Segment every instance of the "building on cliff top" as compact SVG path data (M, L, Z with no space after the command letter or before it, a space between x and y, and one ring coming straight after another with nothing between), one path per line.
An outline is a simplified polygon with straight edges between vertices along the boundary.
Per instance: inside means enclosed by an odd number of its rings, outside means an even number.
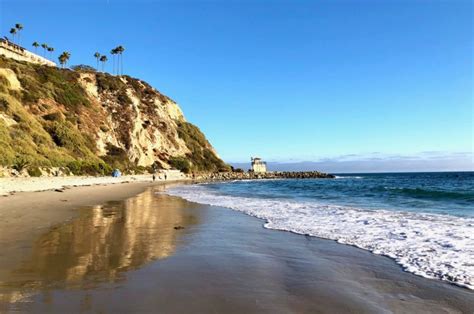
M258 157L251 157L251 171L257 173L264 173L267 171L266 162L262 161L262 159Z
M29 51L24 48L5 39L0 38L0 55L19 61L24 61L32 63L50 66L56 67L56 63L38 55Z

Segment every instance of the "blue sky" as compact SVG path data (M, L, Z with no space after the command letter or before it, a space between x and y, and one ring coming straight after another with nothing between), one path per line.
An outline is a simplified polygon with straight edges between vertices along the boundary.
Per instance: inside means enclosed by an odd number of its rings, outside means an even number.
M229 162L247 161L251 155L259 155L268 160L281 162L342 160L349 155L356 160L375 154L389 158L393 161L386 170L397 170L397 162L392 156L439 156L465 156L458 166L463 169L472 164L473 136L473 6L471 1L237 1L117 1L113 0L75 1L43 1L1 0L0 5L0 33L6 36L12 24L19 22L24 25L21 41L28 48L34 40L47 43L56 48L56 55L65 50L71 53L71 64L96 64L92 55L96 50L104 53L119 44L125 46L124 65L126 74L144 79L179 103L188 120L201 128L224 159Z

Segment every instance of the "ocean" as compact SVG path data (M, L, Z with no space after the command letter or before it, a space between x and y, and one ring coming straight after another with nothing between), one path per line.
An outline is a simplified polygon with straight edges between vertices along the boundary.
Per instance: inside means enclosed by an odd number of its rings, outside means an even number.
M340 243L352 245L393 259L407 271L424 277L442 280L474 290L474 172L447 172L445 173L394 173L372 174L338 174L335 179L309 179L255 180L183 185L169 189L168 193L194 202L230 208L265 220L264 228L282 230L334 240Z

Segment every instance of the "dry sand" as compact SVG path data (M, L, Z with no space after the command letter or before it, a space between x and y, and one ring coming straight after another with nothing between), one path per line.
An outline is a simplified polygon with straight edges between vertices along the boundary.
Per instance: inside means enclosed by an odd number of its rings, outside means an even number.
M261 220L227 209L196 204L155 192L164 189L162 185L151 186L148 182L105 186L79 187L60 192L21 193L0 199L0 312L74 313L78 312L107 313L332 313L472 313L474 308L474 292L438 281L426 279L404 272L391 260L356 248L317 238L264 229Z
M127 175L119 177L103 176L87 176L43 177L16 177L0 178L0 196L8 195L17 192L23 192L44 191L48 190L61 189L65 187L84 186L94 185L113 184L135 182L153 182L152 175L149 174L145 175ZM181 180L185 179L184 175L177 171L166 171L167 179L170 180ZM164 173L156 175L157 181L163 181Z

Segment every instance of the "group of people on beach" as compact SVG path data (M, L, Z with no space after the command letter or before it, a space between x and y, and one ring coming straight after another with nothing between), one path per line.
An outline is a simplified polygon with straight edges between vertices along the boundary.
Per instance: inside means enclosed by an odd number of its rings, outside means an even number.
M154 172L152 176L153 181L157 180L156 179L156 175ZM165 182L167 179L167 175L165 172L164 177Z

